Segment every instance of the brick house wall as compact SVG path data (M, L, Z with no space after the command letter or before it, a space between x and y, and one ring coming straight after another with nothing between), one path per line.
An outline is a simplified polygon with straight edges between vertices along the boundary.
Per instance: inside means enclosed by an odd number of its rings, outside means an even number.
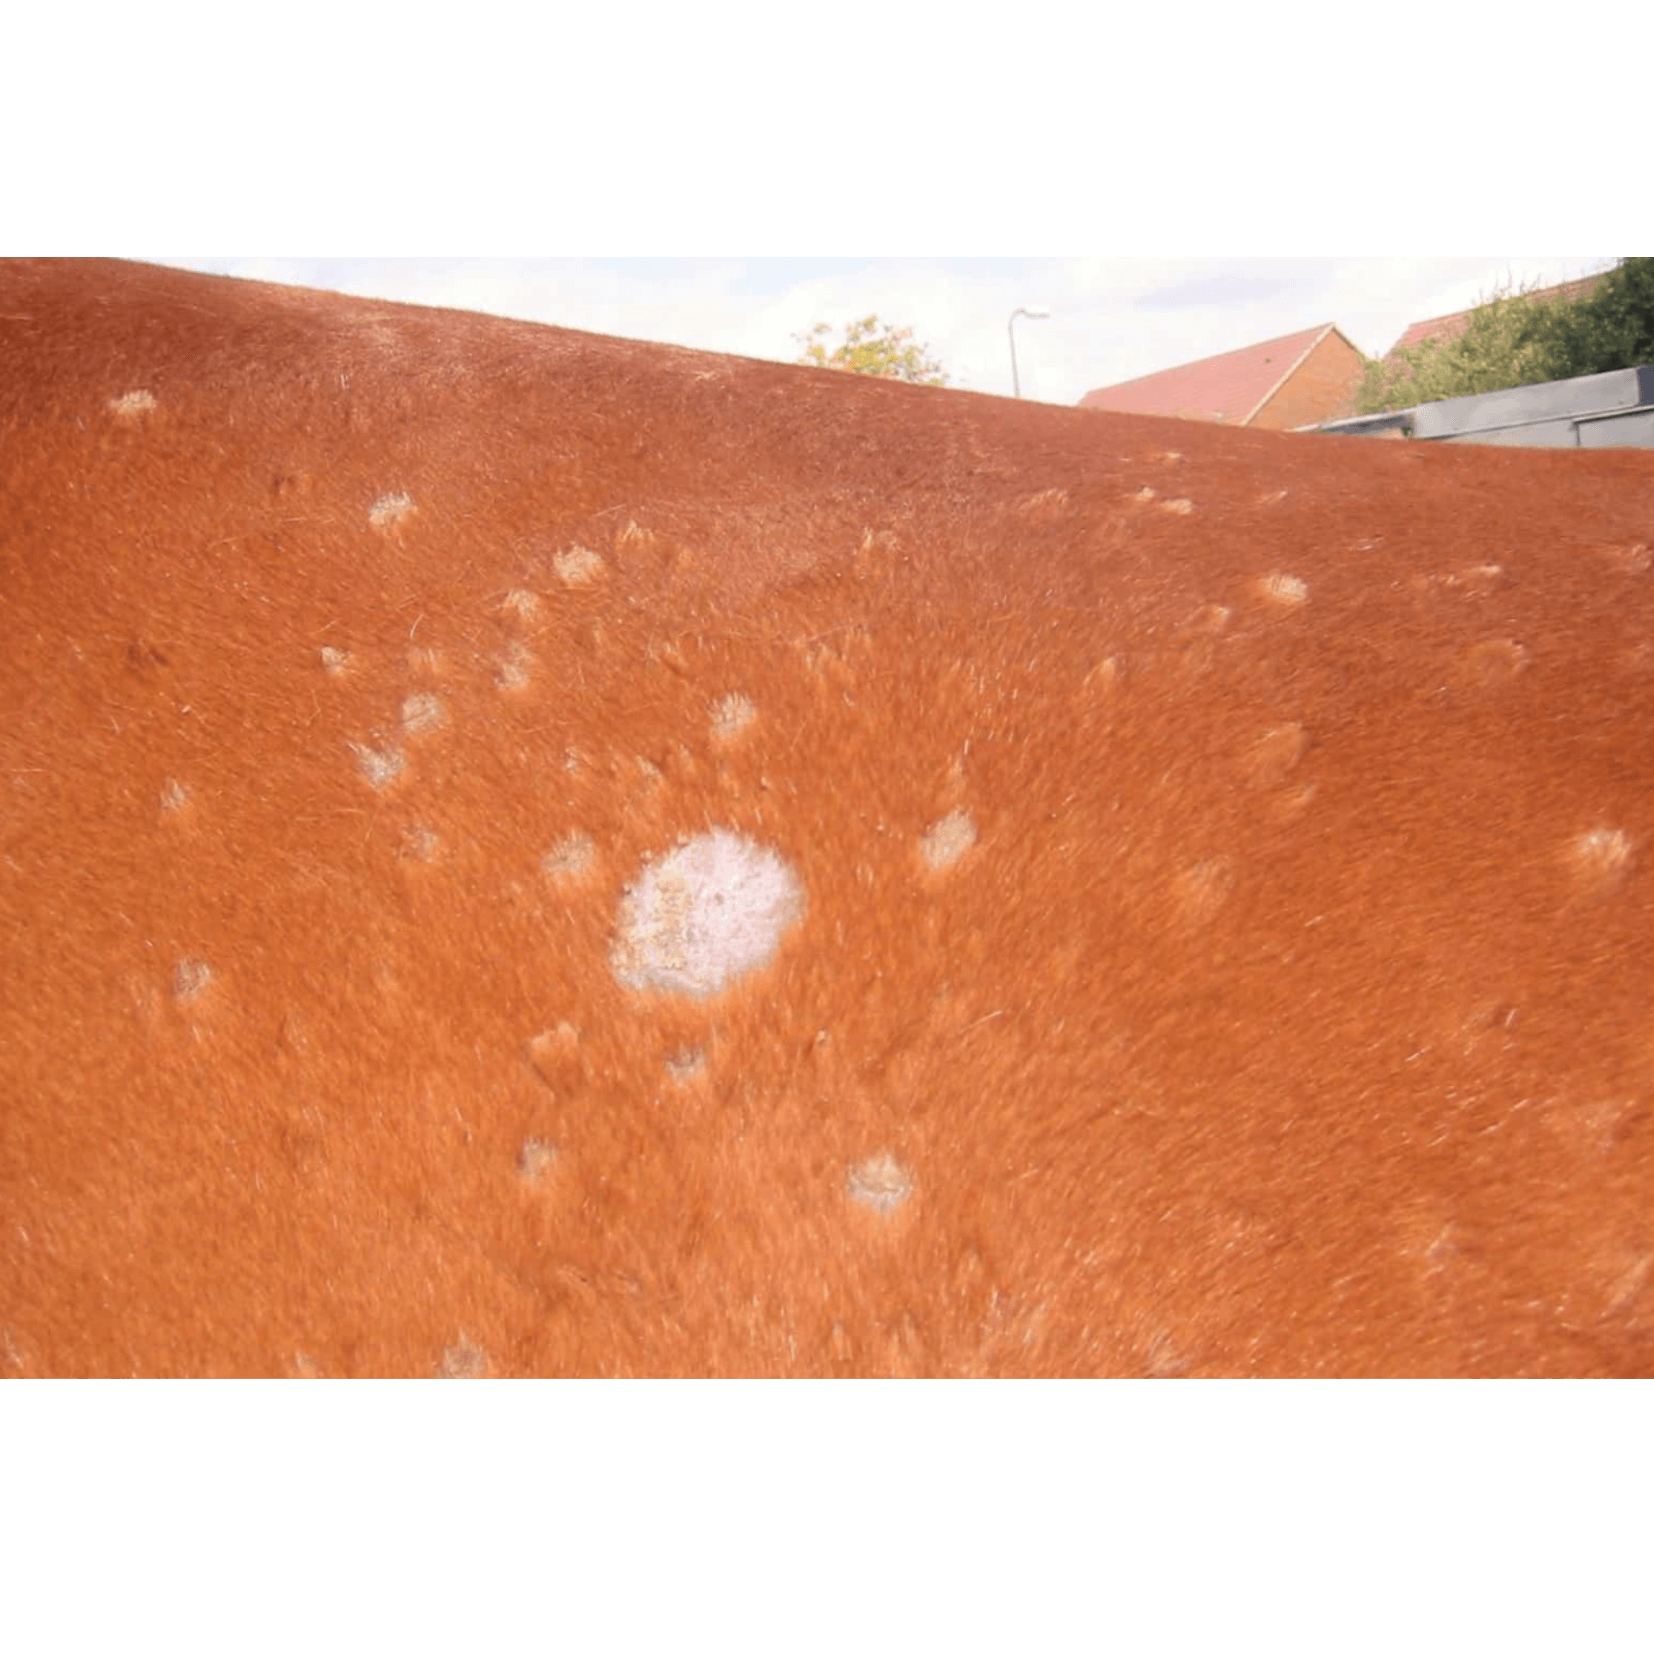
M1273 429L1294 429L1315 425L1349 414L1366 367L1362 355L1331 322L1087 393L1079 405L1123 412L1172 416Z
M1334 329L1313 347L1304 361L1248 422L1252 428L1290 430L1352 414L1354 398L1363 378L1364 362L1360 353Z

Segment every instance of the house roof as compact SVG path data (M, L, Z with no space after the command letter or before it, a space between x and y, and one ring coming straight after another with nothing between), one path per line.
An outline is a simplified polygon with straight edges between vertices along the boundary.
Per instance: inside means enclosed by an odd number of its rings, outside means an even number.
M1079 405L1113 411L1168 415L1246 425L1319 342L1339 330L1330 323L1086 393Z
M1410 325L1388 354L1392 356L1402 348L1413 348L1433 338L1443 346L1464 334L1474 308L1414 323ZM1523 295L1530 298L1548 301L1558 299L1574 302L1590 295L1607 272L1597 273Z

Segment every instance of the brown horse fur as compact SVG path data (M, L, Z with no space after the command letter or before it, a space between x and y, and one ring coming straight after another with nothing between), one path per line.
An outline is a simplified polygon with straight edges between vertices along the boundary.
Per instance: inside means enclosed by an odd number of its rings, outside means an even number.
M1654 456L1367 443L1066 410L127 264L10 262L0 284L0 1370L29 1375L1621 1375L1654 1373Z

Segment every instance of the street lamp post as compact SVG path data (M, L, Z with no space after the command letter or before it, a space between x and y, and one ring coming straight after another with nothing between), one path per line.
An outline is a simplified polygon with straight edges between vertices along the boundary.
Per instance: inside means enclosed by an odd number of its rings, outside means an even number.
M1026 316L1032 319L1048 319L1050 312L1041 308L1019 308L1012 313L1008 324L1014 393L1020 399L1020 388L1017 369L1015 345L1014 323L1018 316Z

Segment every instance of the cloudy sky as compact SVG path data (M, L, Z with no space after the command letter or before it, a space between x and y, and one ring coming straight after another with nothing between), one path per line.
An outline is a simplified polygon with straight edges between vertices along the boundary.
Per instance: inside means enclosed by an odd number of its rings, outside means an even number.
M1048 259L698 258L515 260L411 259L157 259L198 269L422 304L470 309L602 333L778 361L798 358L797 336L821 320L837 326L870 313L915 331L960 388L1009 396L1012 387L1008 322L1017 307L1048 309L1051 319L1016 322L1017 367L1025 398L1072 405L1088 390L1332 321L1368 356L1386 352L1411 322L1465 308L1503 284L1562 281L1612 264L1610 256L1492 257Z

